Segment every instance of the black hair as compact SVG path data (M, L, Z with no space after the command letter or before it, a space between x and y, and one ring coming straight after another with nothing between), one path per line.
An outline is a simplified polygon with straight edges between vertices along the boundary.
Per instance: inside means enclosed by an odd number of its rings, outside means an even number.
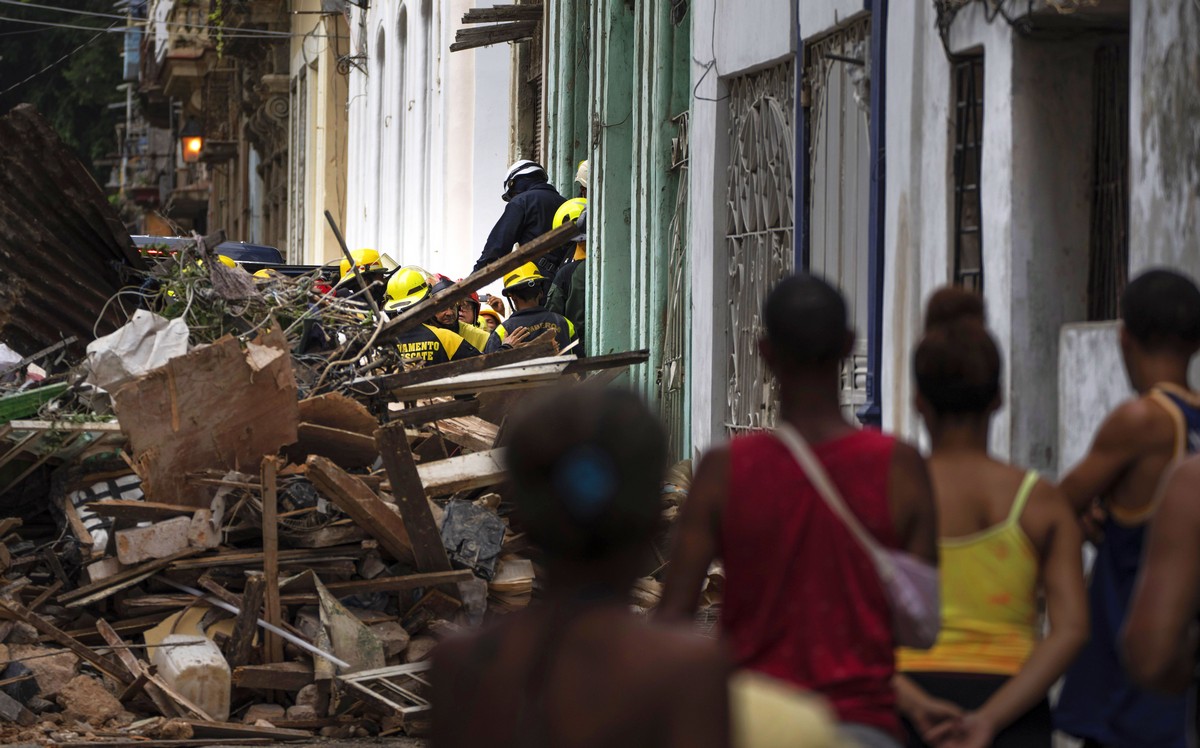
M668 454L663 428L639 396L627 391L579 384L537 398L516 415L506 438L505 462L512 482L517 519L533 543L549 558L584 561L611 557L623 549L648 544L660 521L660 492Z
M795 365L810 366L837 362L843 357L850 332L846 302L839 290L819 276L799 272L780 281L769 294L764 306L763 314L767 337L779 359Z
M544 290L540 283L532 284L524 284L506 289L506 295L520 299L524 301L537 301L543 293Z
M1127 285L1122 298L1122 319L1126 330L1142 346L1152 350L1171 350L1190 355L1200 348L1200 291L1192 280L1176 271L1160 268L1144 272Z
M984 302L978 294L956 287L946 287L934 293L927 306L924 334L914 353L913 364L918 391L938 414L984 414L996 403L999 395L1002 360L998 345L986 328Z

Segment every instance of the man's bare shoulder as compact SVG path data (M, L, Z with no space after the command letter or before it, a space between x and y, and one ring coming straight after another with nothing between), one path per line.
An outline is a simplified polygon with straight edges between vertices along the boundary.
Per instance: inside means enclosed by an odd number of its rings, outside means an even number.
M1148 440L1159 441L1164 437L1172 438L1174 433L1174 420L1156 395L1150 394L1127 400L1111 412L1105 419L1100 428L1100 436L1127 442L1143 443Z

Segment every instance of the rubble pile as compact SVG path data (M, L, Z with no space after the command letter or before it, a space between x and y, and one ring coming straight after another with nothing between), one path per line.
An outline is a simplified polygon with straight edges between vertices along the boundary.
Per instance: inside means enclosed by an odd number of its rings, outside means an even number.
M558 354L549 339L449 364L408 369L385 361L387 325L336 305L317 310L308 278L245 284L235 268L185 261L158 275L160 285L138 292L164 303L128 312L126 325L88 345L87 359L71 360L59 350L0 359L0 741L52 743L268 741L422 733L427 727L429 655L438 641L460 629L527 606L538 592L538 566L506 504L502 452L497 446L508 409L531 389L580 378L607 381L645 358L645 351L583 359ZM686 495L690 466L679 465L664 488L664 527L657 558L633 592L631 604L650 611L660 597L666 528ZM320 358L304 350L306 314L337 344ZM217 289L236 286L258 295L240 301ZM719 597L719 572L705 594Z

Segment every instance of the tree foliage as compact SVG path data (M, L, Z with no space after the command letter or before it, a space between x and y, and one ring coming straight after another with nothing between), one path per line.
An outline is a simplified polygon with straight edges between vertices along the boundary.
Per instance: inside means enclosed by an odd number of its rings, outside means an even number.
M109 109L108 104L124 101L124 94L116 89L122 82L122 21L79 15L78 10L114 14L113 0L74 0L54 5L71 11L59 11L5 4L0 6L0 92L0 113L5 113L18 103L31 103L49 120L62 139L70 145L103 185L108 169L98 169L95 162L117 151L115 126L124 116L123 109ZM14 19L92 28L96 31L18 23ZM118 24L111 32L97 33L113 24ZM37 0L38 5L52 5L45 0Z

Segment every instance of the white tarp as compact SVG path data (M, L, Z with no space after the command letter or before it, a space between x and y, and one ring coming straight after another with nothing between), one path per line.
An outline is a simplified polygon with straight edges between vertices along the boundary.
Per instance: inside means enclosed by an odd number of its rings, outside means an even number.
M111 334L95 340L87 346L89 372L88 382L101 388L111 390L113 386L141 375L163 365L173 358L187 353L189 329L182 319L169 320L145 310L137 310L129 322Z

